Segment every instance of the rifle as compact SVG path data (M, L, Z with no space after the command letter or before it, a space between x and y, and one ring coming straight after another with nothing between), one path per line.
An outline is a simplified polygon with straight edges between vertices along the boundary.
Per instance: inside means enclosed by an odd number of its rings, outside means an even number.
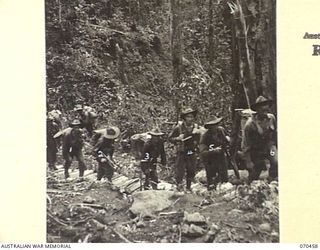
M115 169L117 169L118 166L112 161L111 161L110 157L105 155L102 151L98 151L97 154L98 152L98 157L101 158L105 158L110 166Z
M230 140L228 136L225 136L225 140L226 139L222 144L221 146L227 158L227 160L229 164L230 165L231 165L234 171L235 175L239 180L240 178L240 176L238 167L234 159L230 154L229 149L229 144Z
M181 140L183 142L187 141L193 138L192 136L189 136Z
M149 173L151 171L150 168L153 165L157 166L157 163L152 163L154 159L152 158L148 159L142 159L140 162L140 172L139 176L140 182L140 191L144 190L143 189L143 172L141 164L144 163L149 165L146 166L145 173L146 171L145 175ZM158 184L150 180L148 181L155 184ZM151 166L148 164L152 164Z
M229 149L224 148L226 149L224 150L227 157L228 162L232 167L237 178L240 179L240 176L237 164L236 163L232 156L230 154L228 150Z

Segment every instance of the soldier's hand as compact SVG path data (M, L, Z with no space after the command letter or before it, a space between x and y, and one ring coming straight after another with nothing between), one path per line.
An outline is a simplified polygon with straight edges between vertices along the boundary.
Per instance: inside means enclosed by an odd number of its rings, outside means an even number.
M198 128L194 128L192 132L192 134L201 134L201 130Z
M231 142L231 138L229 136L225 136L227 142L230 143Z
M182 141L184 138L184 134L180 134L177 138L176 136L176 140L178 141Z

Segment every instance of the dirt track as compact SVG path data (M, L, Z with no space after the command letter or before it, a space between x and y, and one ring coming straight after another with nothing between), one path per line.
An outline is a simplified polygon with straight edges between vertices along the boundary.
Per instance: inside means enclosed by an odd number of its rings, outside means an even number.
M193 193L181 193L172 201L172 205L154 216L146 217L132 214L129 210L134 200L131 190L136 189L134 193L139 192L139 181L132 181L134 176L128 179L116 174L114 178L114 186L104 181L98 182L94 181L97 175L91 170L85 171L85 179L82 183L77 180L78 171L76 169L70 174L74 179L66 182L63 177L63 169L48 173L47 181L48 185L47 214L47 242L54 242L159 242L279 242L278 215L278 204L277 183L268 184L263 180L254 183L250 186L244 185L225 185L213 192L207 192L203 184L199 183L193 183ZM187 232L184 219L184 212L191 214L196 212L205 217L206 221L201 227L199 235ZM129 184L129 188L121 188L125 183ZM127 167L127 172L131 173L135 171ZM155 192L169 192L166 190L159 190ZM214 226L214 233L211 232ZM135 164L131 164L132 169Z

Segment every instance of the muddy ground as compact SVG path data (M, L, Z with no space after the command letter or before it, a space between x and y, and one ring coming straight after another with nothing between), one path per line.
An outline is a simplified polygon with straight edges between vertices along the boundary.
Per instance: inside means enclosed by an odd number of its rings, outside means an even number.
M279 242L278 193L278 182L268 183L262 175L261 180L253 182L250 186L245 184L246 176L246 171L241 171L241 180L236 182L231 170L229 170L230 182L219 186L216 191L207 192L200 172L193 185L193 193L177 192L175 186L170 184L170 169L159 171L161 180L167 179L169 182L162 181L161 187L167 190L148 191L132 190L141 185L138 179L139 171L133 158L126 154L122 154L115 157L120 167L114 177L114 181L117 185L111 184L104 180L99 182L95 181L96 175L91 168L85 172L85 178L82 182L77 178L78 172L76 168L72 171L70 180L64 180L62 166L56 171L48 171L47 178L47 241L71 243L83 242L102 243L125 242L139 243L144 242L172 243L179 242L208 243L217 242ZM154 192L163 192L172 194L169 201L170 205L161 211L152 211L152 215L146 215L142 213L132 213L131 208L138 192L142 192L141 198L148 192L154 195L153 202L161 202L159 193L154 194ZM130 184L131 189L123 188L120 180L123 176L127 176L127 180L133 180L134 184ZM188 215L195 215L197 219L188 221ZM87 166L95 166L92 160L92 165Z

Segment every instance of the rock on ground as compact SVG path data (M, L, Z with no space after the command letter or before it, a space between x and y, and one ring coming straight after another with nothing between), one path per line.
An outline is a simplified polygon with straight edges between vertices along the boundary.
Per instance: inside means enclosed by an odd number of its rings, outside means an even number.
M207 181L206 177L206 173L205 170L202 170L198 172L195 177L196 182L199 182L205 184Z
M165 182L160 182L159 184L158 182L157 189L162 190L173 190L177 187L173 184L172 184Z
M183 224L181 228L181 232L183 236L190 237L198 237L203 236L206 232L206 230L199 226L193 224L189 225L187 224Z
M269 223L264 223L259 225L259 229L264 232L271 232L271 227Z
M91 198L93 197L87 196L86 196L83 201L83 203L92 204L95 202L95 199Z
M204 241L205 242L210 243L211 241L212 243L214 239L218 232L220 231L220 227L217 225L213 223L211 224L213 225L211 225L209 230L205 236Z
M232 189L235 187L229 182L225 183L223 183L217 186L217 191L222 192L224 192Z
M136 215L147 216L153 216L157 214L159 212L167 208L171 205L172 205L176 196L175 192L171 191L161 190L144 190L146 191L142 191L134 193L133 196L134 201L130 209L131 212Z
M194 224L201 225L206 224L206 218L198 212L197 212L190 214L188 212L184 212L184 216L183 221L190 224Z

